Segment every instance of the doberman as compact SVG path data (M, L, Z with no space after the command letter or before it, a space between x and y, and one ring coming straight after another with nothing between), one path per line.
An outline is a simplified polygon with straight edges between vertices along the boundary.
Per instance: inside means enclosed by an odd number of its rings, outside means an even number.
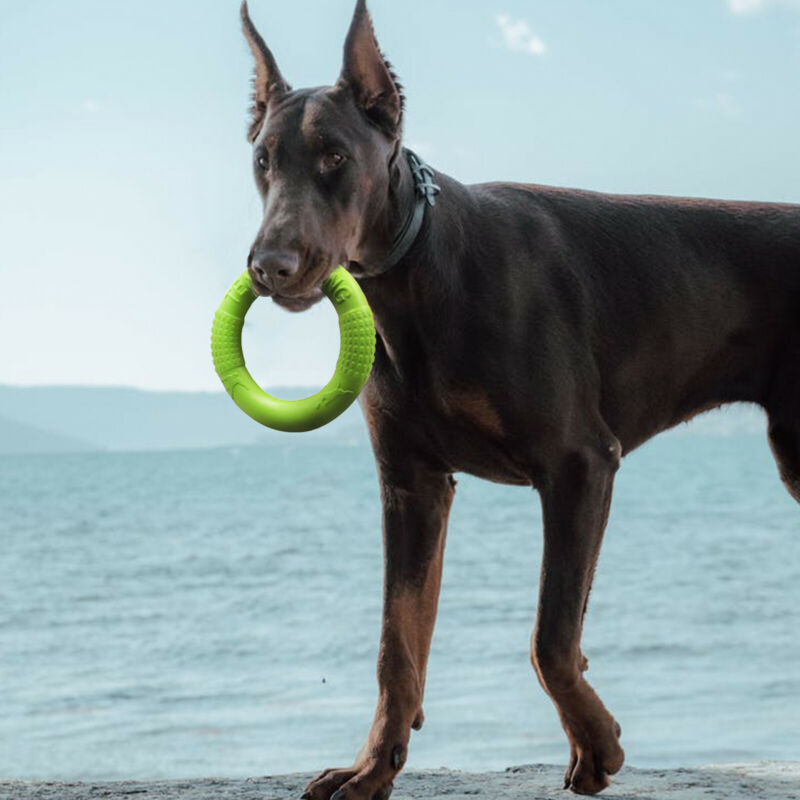
M400 144L405 96L392 67L379 50L365 0L358 0L345 44L343 69L335 86L292 90L242 5L243 30L255 59L254 98L249 136L264 215L247 264L256 291L290 310L306 309L322 297L319 286L337 265L344 264L359 280L374 313L378 337L374 369L360 399L375 455L382 499L385 566L378 705L366 743L351 768L327 770L309 784L303 797L313 800L370 800L389 797L395 777L406 762L410 731L422 725L425 675L440 586L446 527L458 472L537 489L543 507L544 543L538 614L531 640L531 661L542 686L554 703L572 750L564 785L577 793L599 793L624 762L619 726L582 674L588 667L579 640L619 460L648 438L704 410L737 401L760 404L768 414L768 436L784 483L796 500L800 494L800 205L618 195L509 183L465 185L428 167Z

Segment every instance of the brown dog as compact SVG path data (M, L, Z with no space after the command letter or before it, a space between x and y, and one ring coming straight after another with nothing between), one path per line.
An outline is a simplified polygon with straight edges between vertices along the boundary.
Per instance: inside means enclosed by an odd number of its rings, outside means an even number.
M244 31L256 62L254 107L250 129L255 177L264 202L264 220L250 254L249 267L255 289L294 311L320 300L320 283L341 263L358 276L374 313L378 335L375 366L361 399L375 454L381 487L385 557L384 617L378 666L379 702L366 744L351 767L326 771L308 786L304 797L316 800L370 800L387 797L406 759L410 730L421 727L426 666L437 607L446 525L458 471L539 490L544 514L544 548L538 616L531 644L531 659L539 680L558 711L572 751L564 785L579 793L598 793L623 763L619 726L582 675L588 665L580 646L583 617L610 504L614 475L622 456L657 433L708 408L737 400L758 403L768 412L770 442L786 487L800 502L800 206L609 195L520 184L463 185L426 167L400 145L404 95L391 67L379 50L364 0L359 0L346 42L342 74L334 87L291 90L242 6Z

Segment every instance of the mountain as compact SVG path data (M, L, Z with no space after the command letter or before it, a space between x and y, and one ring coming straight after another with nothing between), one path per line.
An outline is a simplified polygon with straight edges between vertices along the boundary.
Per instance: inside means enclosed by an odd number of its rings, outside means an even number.
M234 445L252 445L279 441L306 444L324 442L348 444L367 441L366 428L359 408L355 404L337 420L321 429L301 435L272 431L261 426L242 413L224 392L151 392L128 388L48 386L24 387L0 385L0 414L17 427L16 433L0 433L16 448L25 445L26 427L30 432L30 447L49 449L44 436L52 436L52 450L63 450L69 440L74 442L73 449L144 450L188 449ZM305 387L282 387L269 390L275 396L292 399L312 394L317 389ZM39 437L32 432L41 428ZM0 439L0 452L4 449Z
M334 422L318 430L302 434L291 434L272 431L257 424L239 410L224 392L148 392L129 388L48 386L26 387L0 385L0 452L49 452L92 449L121 450L163 450L287 443L302 445L319 443L367 445L367 428L356 403ZM765 428L764 413L756 407L739 405L702 415L687 425L677 426L670 435L728 436L744 433L763 433ZM312 394L317 389L306 387L280 387L269 390L275 396L292 399Z
M0 455L31 453L77 452L96 449L93 445L85 441L67 436L0 416Z

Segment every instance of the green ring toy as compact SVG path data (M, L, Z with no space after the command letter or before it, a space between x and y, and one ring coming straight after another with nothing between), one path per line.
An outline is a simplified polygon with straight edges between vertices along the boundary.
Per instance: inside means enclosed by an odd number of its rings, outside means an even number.
M340 352L333 377L324 388L312 396L298 400L283 400L269 395L259 387L246 368L241 343L241 334L246 314L257 297L247 272L242 273L227 293L215 315L211 339L212 353L215 369L229 395L242 410L259 423L279 431L304 432L318 428L330 422L344 412L358 396L370 374L375 354L375 328L371 310L362 291L353 277L343 267L338 267L322 285L322 291L332 302L338 315L340 334Z

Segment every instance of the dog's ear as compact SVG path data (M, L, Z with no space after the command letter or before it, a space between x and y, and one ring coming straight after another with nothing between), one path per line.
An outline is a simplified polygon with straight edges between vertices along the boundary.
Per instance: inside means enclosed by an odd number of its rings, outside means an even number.
M374 32L372 21L365 0L358 0L345 44L343 68L338 85L347 85L354 93L357 101L370 120L390 134L399 135L404 107L404 97L402 88L390 64L381 53Z
M248 132L248 140L252 143L256 138L262 126L270 98L278 94L292 90L281 74L273 55L256 29L249 16L247 1L243 0L240 11L243 32L255 60L255 71L253 79L253 100L251 108L251 120Z

